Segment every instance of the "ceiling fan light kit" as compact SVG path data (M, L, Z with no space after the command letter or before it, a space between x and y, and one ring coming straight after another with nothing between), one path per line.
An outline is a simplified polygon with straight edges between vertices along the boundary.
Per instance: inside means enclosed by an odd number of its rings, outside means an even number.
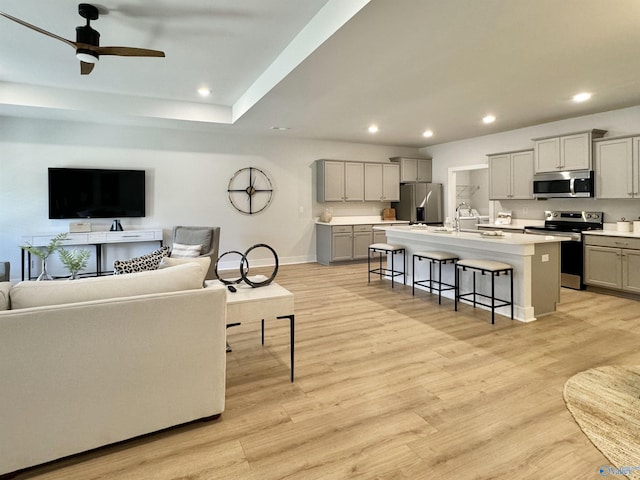
M76 27L76 43L21 20L1 11L0 15L21 25L67 44L75 48L77 60L80 60L81 74L86 75L92 71L94 66L99 60L100 55L126 56L147 57L165 57L164 52L157 50L127 47L99 47L100 33L90 26L90 21L99 19L99 11L94 5L83 3L78 5L78 11L81 16L86 19L86 25Z

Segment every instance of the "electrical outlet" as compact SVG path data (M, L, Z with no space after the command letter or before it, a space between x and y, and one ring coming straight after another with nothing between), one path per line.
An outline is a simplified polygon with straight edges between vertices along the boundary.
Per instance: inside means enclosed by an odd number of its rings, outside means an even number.
M549 254L543 254L541 257L541 261L544 262L548 262L549 260Z

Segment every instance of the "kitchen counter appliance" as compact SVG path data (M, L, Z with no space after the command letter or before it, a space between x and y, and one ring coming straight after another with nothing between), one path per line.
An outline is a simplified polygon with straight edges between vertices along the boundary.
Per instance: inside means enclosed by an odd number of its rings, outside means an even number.
M545 211L545 226L525 226L525 234L550 235L570 238L561 243L561 286L576 289L584 289L583 276L584 264L582 231L603 229L603 212L569 211Z
M572 171L541 173L535 174L533 178L533 192L536 198L575 198L594 197L594 172L587 170L581 170L579 171Z

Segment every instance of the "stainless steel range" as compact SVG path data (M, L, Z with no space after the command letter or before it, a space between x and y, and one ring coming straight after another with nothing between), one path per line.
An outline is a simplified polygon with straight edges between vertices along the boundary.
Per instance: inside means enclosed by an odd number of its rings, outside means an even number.
M545 226L525 226L525 234L550 235L566 237L570 240L561 242L561 286L576 289L584 289L583 276L584 263L583 252L583 237L582 232L589 230L603 230L603 212L567 211L545 211Z

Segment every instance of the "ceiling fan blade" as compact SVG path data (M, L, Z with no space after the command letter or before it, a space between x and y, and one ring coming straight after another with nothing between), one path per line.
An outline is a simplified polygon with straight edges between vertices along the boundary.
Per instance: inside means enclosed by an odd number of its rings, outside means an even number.
M94 63L82 62L81 60L80 64L81 70L81 75L87 75L91 73L95 65Z
M162 51L148 49L116 46L96 47L87 46L89 49L101 55L131 56L144 57L165 57L165 53Z
M35 31L63 42L76 49L76 44L70 40L64 38L35 26L17 18L5 13L0 11L0 15L6 18L24 26Z

